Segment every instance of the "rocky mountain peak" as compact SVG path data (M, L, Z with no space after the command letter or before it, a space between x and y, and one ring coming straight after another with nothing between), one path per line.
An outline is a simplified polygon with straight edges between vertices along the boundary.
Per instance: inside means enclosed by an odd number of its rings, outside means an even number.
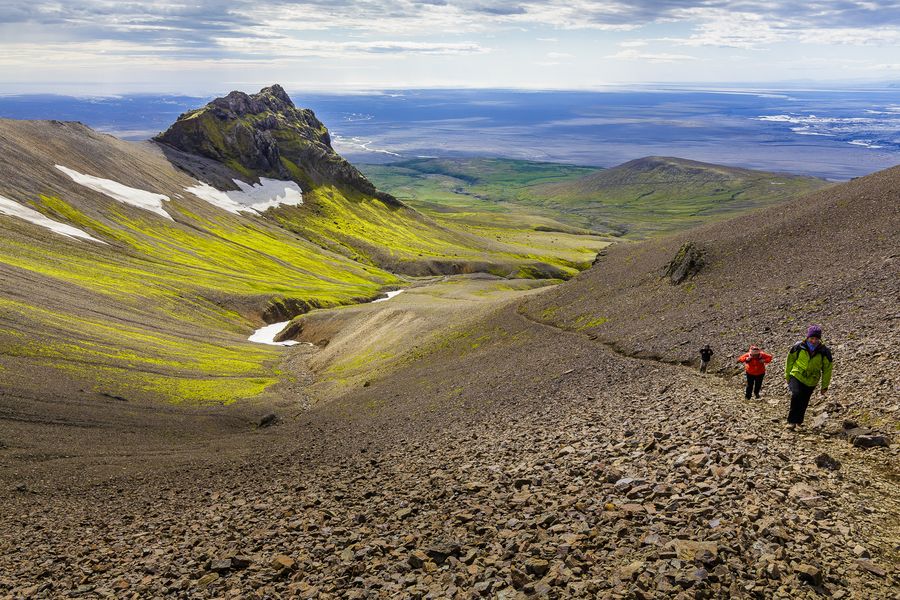
M291 99L282 86L278 84L274 84L262 89L257 96L269 96L290 107L295 107Z
M392 196L379 192L368 179L333 149L327 128L310 109L297 108L282 86L275 84L250 95L237 90L212 101L202 108L182 114L176 122L153 140L180 152L172 157L185 170L200 178L202 174L193 172L193 161L184 159L183 154L203 157L221 163L233 172L234 177L251 181L261 176L296 181L304 190L327 184L352 188L365 195L376 197L390 204L400 204ZM227 186L230 178L224 178Z
M259 93L250 95L240 91L233 91L224 97L213 100L209 105L238 116L244 116L264 113L268 111L277 113L291 110L296 108L292 100L280 85L276 84L262 89Z

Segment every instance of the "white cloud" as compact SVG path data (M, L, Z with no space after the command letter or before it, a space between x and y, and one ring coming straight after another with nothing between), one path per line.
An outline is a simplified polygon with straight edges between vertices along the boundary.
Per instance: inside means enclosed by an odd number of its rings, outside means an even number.
M260 77L307 81L314 75L328 86L376 80L393 86L415 80L420 85L479 85L484 81L509 81L524 52L540 66L568 65L609 78L671 79L677 70L646 67L704 59L704 73L788 72L791 67L774 57L805 55L810 49L826 58L852 53L863 62L843 72L867 75L879 65L900 61L900 4L895 0L817 0L809 4L775 0L447 0L217 0L137 2L106 0L0 0L0 83L41 81L45 85L76 79L129 77L156 85L195 82L198 74L213 82ZM527 87L546 85L552 78L547 70L539 81L522 72L518 79ZM747 67L735 70L731 54L740 54ZM597 68L599 58L620 62ZM715 48L737 48L739 52L715 53ZM778 49L765 58L759 50ZM557 50L545 55L534 47Z
M728 11L697 11L697 16L703 19L688 38L672 40L687 46L711 46L741 48L754 48L774 43L780 40L780 36L766 18L760 15L751 13L735 13Z
M491 50L475 42L435 42L382 40L338 42L302 40L285 37L273 38L263 40L244 38L221 38L217 40L222 47L244 56L270 56L275 55L281 57L326 57L339 58L352 56L398 54L421 54L444 55L475 54L487 53Z
M651 52L642 52L632 49L625 49L615 54L607 56L604 58L616 60L632 60L645 61L653 63L672 63L697 60L697 57L689 55L660 52L655 53Z
M671 38L666 40L683 45L696 47L705 46L756 49L784 42L823 45L895 46L900 42L900 27L880 26L875 22L857 28L839 25L822 26L799 15L784 14L776 18L764 12L741 12L716 8L691 8L680 12L681 18L695 24L693 33L687 37Z

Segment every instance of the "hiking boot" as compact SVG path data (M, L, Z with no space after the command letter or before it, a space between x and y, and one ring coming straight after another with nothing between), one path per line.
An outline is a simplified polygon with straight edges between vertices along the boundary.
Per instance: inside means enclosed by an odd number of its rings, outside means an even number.
M756 394L755 397L756 399L760 399L760 395L758 394Z
M797 425L793 423L789 423L785 425L785 430L792 431L796 431Z

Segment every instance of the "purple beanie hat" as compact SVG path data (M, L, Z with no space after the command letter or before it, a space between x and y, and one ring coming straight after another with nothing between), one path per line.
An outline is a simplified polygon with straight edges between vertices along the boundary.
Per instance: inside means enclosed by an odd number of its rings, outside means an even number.
M811 325L807 331L807 338L812 337L822 338L822 330L821 326L817 325Z

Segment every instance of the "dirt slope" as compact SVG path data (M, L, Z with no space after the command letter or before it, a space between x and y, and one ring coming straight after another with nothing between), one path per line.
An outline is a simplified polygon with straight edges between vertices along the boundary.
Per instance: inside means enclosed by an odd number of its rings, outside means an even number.
M123 438L136 445L97 455L86 445L78 452L40 452L46 441L8 435L0 447L0 597L339 598L896 598L900 575L900 505L897 445L864 451L818 430L783 431L784 394L770 381L763 402L744 401L735 382L649 358L655 347L675 350L659 357L677 362L685 334L720 332L722 345L738 336L745 281L720 264L746 247L758 247L766 231L764 257L819 241L830 251L780 263L788 280L812 281L816 266L824 274L802 290L776 288L776 277L761 271L759 287L775 305L820 294L832 302L796 318L795 329L814 316L836 340L840 331L877 331L890 344L897 330L883 326L896 307L894 262L871 258L896 255L896 170L868 177L807 201L809 209L790 207L675 239L618 247L584 277L525 300L505 303L474 322L445 322L446 338L416 349L417 359L310 410L283 410L280 425L256 430L236 423L219 438L199 423L192 440L190 414L176 415L184 434L175 452L163 450L159 430ZM708 249L709 266L679 288L660 281L661 270L688 236ZM884 347L860 346L856 356L834 344L841 376L875 377ZM139 425L138 419L127 423L101 423L88 435L116 437ZM309 360L302 349L288 350L288 363L301 380ZM82 423L52 424L63 435L85 440ZM691 307L686 301L703 286L714 305ZM880 372L889 390L899 384L896 369ZM835 379L835 401L848 386L847 379ZM840 300L855 285L869 295ZM622 351L648 354L644 359L622 356ZM615 318L635 310L634 320ZM595 335L603 332L615 349Z
M12 596L65 597L89 594L167 597L448 598L748 598L889 597L897 583L897 487L883 475L884 452L865 453L816 435L789 435L776 425L781 415L735 399L730 386L682 368L618 356L583 335L535 324L509 306L491 315L483 344L474 349L465 336L386 378L272 428L247 435L242 449L214 453L194 443L195 463L150 472L133 464L120 476L99 480L88 471L63 483L51 474L84 468L84 457L60 457L51 464L22 465L18 478L25 491L11 489L16 479L5 478L0 498L8 509L0 518L0 591ZM837 472L816 469L812 460L824 450L843 463Z
M900 339L898 303L900 292L900 166L861 178L777 207L663 239L611 248L594 267L572 282L529 301L523 310L532 318L592 334L626 353L680 363L698 361L697 348L709 342L717 353L711 367L720 375L740 372L734 360L754 342L776 355L775 372L782 366L788 348L802 336L810 322L823 325L826 343L833 349L836 364L829 413L855 417L892 429L900 428L900 408L895 351ZM676 286L665 275L665 268L685 243L692 243L702 250L705 264L697 274ZM772 376L768 384L780 387L779 378Z

